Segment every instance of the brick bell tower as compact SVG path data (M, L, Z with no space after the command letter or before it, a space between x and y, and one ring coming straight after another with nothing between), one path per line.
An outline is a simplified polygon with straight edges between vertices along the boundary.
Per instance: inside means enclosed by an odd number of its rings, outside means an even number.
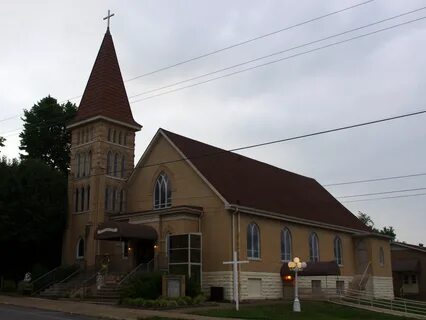
M78 263L83 267L90 267L95 266L97 258L103 252L101 241L95 239L95 234L98 224L108 220L108 214L123 212L126 206L125 184L134 167L134 149L135 133L143 127L134 120L123 81L111 34L108 26L74 120L67 126L72 133L70 172L68 179L68 204L67 225L64 236L62 260L63 265Z

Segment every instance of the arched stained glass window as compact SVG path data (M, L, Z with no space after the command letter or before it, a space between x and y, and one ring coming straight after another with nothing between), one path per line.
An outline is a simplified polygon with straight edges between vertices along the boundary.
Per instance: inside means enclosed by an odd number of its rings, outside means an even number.
M284 228L281 231L281 260L287 262L291 260L291 254L292 256L291 247L292 246L291 239L291 234L289 230L290 229Z
M123 155L121 159L121 177L123 178L125 174L125 156Z
M248 225L247 232L247 257L249 258L256 259L260 258L260 234L258 226L254 223L252 223Z
M110 175L112 174L112 153L110 152L108 152L107 159L107 174Z
M114 156L114 163L113 174L111 175L115 176L118 176L118 159L119 155L116 153Z
M342 242L340 238L341 237L336 236L334 240L334 256L336 261L338 265L343 265L343 255Z
M90 185L88 185L87 188L86 203L86 210L90 210Z
M80 177L81 163L81 155L78 153L77 152L76 159L77 164L76 167L76 174L77 178Z
M169 179L167 175L163 172L161 172L157 179L155 183L154 196L154 209L166 208L171 206L171 187Z
M319 243L317 234L314 232L312 232L309 237L309 256L310 261L315 262L319 261L320 260L319 253Z

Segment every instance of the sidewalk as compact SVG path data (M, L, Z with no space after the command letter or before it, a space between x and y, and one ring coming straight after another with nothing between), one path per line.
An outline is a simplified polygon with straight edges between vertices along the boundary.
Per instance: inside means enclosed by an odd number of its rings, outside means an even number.
M172 311L167 311L147 310L124 308L115 306L94 304L92 303L69 301L59 300L53 300L29 297L16 297L0 295L0 304L4 304L11 305L64 312L74 314L96 317L100 317L108 319L130 320L134 320L152 317L162 317L174 319L185 319L218 320L219 318L207 317L205 316L185 314ZM220 318L222 320L227 318Z

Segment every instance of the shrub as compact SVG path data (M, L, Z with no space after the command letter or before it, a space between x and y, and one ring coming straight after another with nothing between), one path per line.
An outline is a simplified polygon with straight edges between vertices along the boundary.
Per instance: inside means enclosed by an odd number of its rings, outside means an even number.
M7 292L15 292L17 288L16 289L16 284L14 280L6 279L5 279L3 283L3 286L2 291Z
M152 299L156 299L160 297L162 292L162 273L142 273L134 276L122 287L120 294L123 299L128 298L137 298Z
M186 296L195 297L201 294L201 286L199 282L193 277L190 278L186 277Z
M204 303L207 299L203 294L200 294L196 296L193 300L193 304L200 304Z

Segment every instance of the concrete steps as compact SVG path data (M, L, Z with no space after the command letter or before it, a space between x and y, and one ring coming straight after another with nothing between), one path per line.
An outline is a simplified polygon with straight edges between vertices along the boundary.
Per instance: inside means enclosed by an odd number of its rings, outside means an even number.
M97 301L108 302L118 302L120 298L120 290L119 286L117 282L113 283L107 283L99 289L98 289L96 293L95 298Z

